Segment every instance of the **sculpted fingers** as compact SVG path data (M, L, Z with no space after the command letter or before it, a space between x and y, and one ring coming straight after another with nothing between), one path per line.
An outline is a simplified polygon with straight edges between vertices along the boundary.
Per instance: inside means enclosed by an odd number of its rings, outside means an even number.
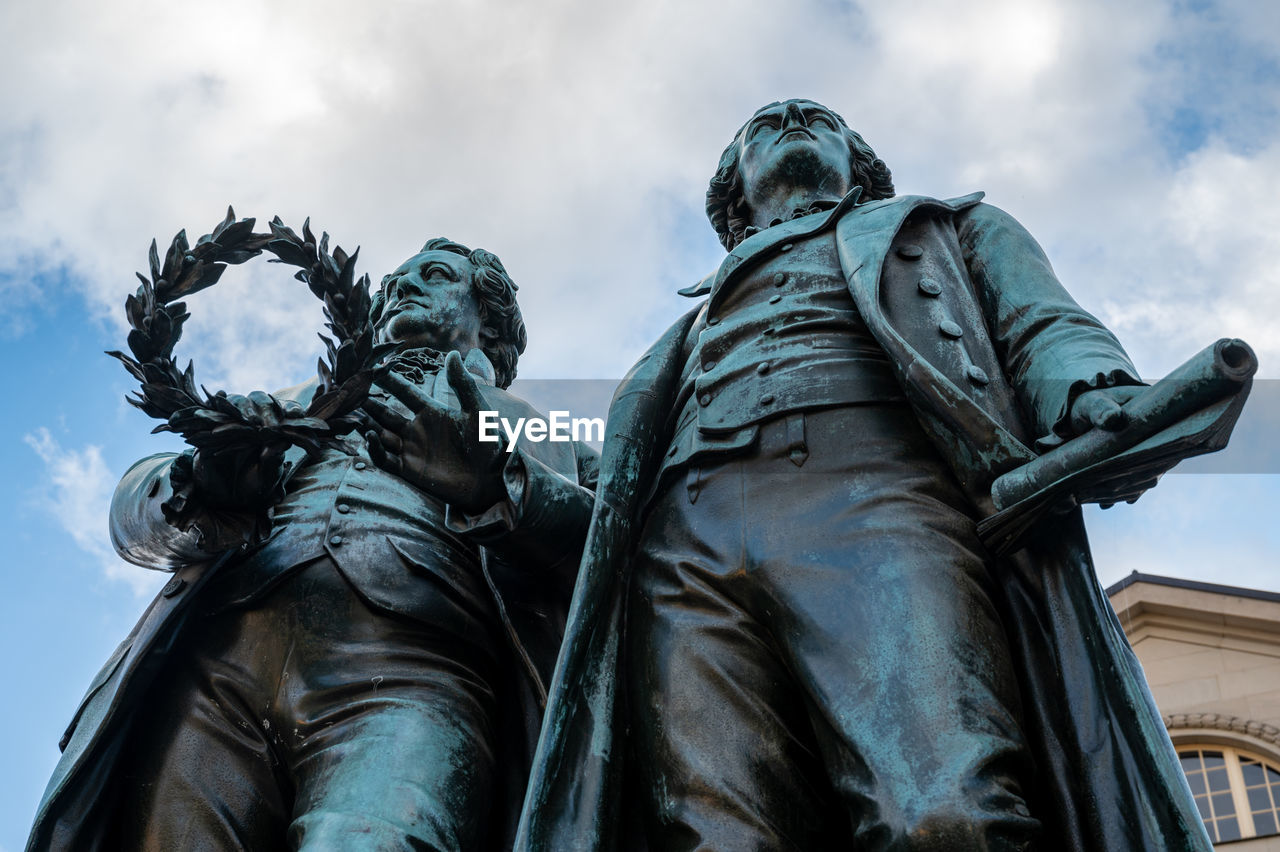
M1109 389L1109 392L1112 398L1120 404L1124 405L1139 395L1145 388L1145 386L1126 386Z
M1109 495L1104 499L1098 501L1102 509L1108 509L1121 502L1132 504L1136 502L1144 493L1157 485L1159 477L1145 480L1136 484L1130 484L1125 488Z
M401 475L403 471L403 463L401 457L396 453L390 451L377 431L369 430L365 435L371 460L380 468L396 475Z
M396 372L387 372L376 378L374 384L389 392L412 412L416 414L434 402L424 386L410 381Z
M472 413L482 410L486 404L479 387L474 377L465 370L460 354L456 351L451 351L446 358L446 374L448 382L458 398L462 410Z
M376 434L382 448L388 453L403 457L405 453L405 443L399 435L393 432L384 430Z
M370 395L366 400L362 407L374 422L384 429L394 433L403 433L408 427L410 421L386 403Z
M1099 396L1095 411L1091 415L1091 421L1093 425L1110 431L1117 431L1128 424L1128 416L1123 410L1120 403L1109 396Z
M1122 407L1122 401L1127 401L1133 394L1124 395L1124 400L1118 399L1111 389L1102 389L1086 392L1077 398L1072 408L1072 428L1078 433L1084 433L1095 426L1110 431L1118 431L1128 424L1128 416Z

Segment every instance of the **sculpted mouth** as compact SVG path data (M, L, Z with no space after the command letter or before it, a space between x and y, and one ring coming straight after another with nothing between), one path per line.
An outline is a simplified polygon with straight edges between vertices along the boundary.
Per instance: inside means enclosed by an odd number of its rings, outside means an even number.
M392 305L387 306L384 310L382 315L384 319L388 319L398 314L421 306L414 302L409 300L401 300Z
M403 302L392 307L385 309L380 318L379 324L385 324L401 314L411 310L418 306L411 303L403 303Z
M780 144L789 139L792 135L797 133L802 134L809 140L813 140L817 137L806 128L797 126L788 130L777 138L775 144Z

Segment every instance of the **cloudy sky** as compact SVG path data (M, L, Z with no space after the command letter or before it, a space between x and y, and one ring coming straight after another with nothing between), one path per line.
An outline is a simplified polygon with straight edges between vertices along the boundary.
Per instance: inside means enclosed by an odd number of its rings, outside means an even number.
M577 0L341 3L232 0L197 5L146 0L49 0L0 6L7 46L0 61L0 331L2 375L0 532L4 539L0 724L0 852L19 848L57 754L56 742L88 681L164 579L118 561L105 536L105 514L113 484L136 457L179 447L123 402L131 380L102 350L124 347L123 303L151 239L208 232L232 203L239 215L312 222L346 248L361 246L362 269L379 278L432 236L444 235L498 252L517 281L531 340L520 373L571 399L599 396L688 304L673 291L714 269L723 253L701 212L706 183L724 143L757 106L783 97L808 96L839 110L892 167L899 192L949 197L980 189L1038 236L1073 295L1120 334L1144 375L1155 379L1220 336L1244 337L1260 355L1263 378L1233 448L1167 479L1137 505L1088 513L1099 576L1107 584L1134 570L1280 590L1276 566L1280 468L1274 443L1280 327L1280 11L1252 0L984 0L888 3L794 0L789 3ZM259 261L229 271L220 286L198 297L179 355L192 358L205 385L241 392L293 385L314 370L320 306L285 270Z

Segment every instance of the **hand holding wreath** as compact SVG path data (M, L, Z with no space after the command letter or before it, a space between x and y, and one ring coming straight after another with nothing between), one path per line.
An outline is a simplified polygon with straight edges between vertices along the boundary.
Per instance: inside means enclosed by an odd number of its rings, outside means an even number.
M205 550L261 541L271 529L271 506L282 497L287 473L283 453L293 444L315 454L330 447L350 452L342 438L361 423L357 410L366 397L379 360L396 346L373 344L368 276L353 277L357 252L348 256L340 247L329 253L327 233L318 242L306 222L300 236L277 219L270 222L270 234L253 233L254 219L236 220L230 207L225 220L191 247L183 231L174 237L162 265L154 240L150 252L150 277L138 274L142 286L125 303L132 330L127 341L133 357L111 351L141 383L141 391L128 398L130 403L164 423L152 431L176 431L195 449L177 458L169 474L174 494L162 507L167 521L182 530L195 529ZM242 396L197 388L191 363L180 371L171 355L189 313L180 298L216 284L228 264L240 264L265 250L275 255L274 261L302 267L296 274L324 303L326 326L337 340L321 335L327 355L318 362L319 385L308 407L258 391Z

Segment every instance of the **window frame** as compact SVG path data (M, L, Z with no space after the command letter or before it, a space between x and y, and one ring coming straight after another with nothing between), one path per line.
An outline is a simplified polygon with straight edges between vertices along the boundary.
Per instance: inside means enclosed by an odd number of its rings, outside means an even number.
M1273 756L1236 740L1215 736L1180 739L1173 744L1181 765L1184 754L1190 752L1200 754L1207 751L1221 753L1240 837L1230 840L1214 841L1215 845L1259 838L1254 820L1253 810L1249 802L1243 770L1240 761L1242 756L1280 773L1280 761ZM1273 793L1272 798L1275 806L1271 812L1276 815L1277 831L1260 837L1280 837L1280 797ZM1206 829L1213 835L1218 833L1206 823ZM1206 785L1206 792L1210 797L1214 794ZM1207 786L1208 781L1207 772L1204 777Z

